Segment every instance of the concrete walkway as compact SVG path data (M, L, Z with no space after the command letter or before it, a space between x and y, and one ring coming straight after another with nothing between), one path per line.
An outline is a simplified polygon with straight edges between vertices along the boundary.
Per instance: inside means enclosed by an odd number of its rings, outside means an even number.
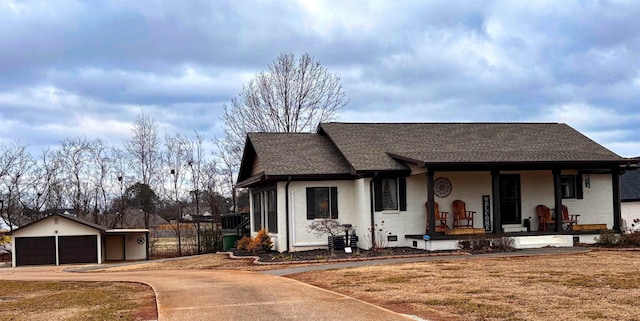
M175 320L302 320L308 321L323 320L370 320L408 321L414 319L370 304L350 297L278 276L309 271L386 264L395 264L425 261L467 259L491 257L573 254L588 251L588 248L555 248L528 250L507 253L459 256L418 257L347 262L256 272L218 270L172 270L125 272L75 273L64 272L69 266L59 266L4 268L0 270L0 279L9 280L42 281L115 281L138 282L150 285L155 292L158 306L158 316L160 321Z
M160 321L177 320L308 320L371 320L408 321L412 318L336 293L305 284L294 280L252 272L212 270L178 270L100 273L74 273L62 272L66 267L31 267L9 268L0 270L0 279L9 280L42 281L117 281L140 282L150 285L155 290L158 307L158 316Z

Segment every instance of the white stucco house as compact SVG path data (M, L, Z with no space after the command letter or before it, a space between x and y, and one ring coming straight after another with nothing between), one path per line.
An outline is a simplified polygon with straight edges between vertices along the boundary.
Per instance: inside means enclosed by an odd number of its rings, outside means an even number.
M571 246L576 242L592 243L602 229L620 230L621 221L619 176L622 171L635 168L637 160L620 157L567 125L556 123L321 123L315 133L251 133L247 135L237 186L250 188L252 232L265 228L273 240L275 250L282 252L326 247L327 240L310 233L307 228L312 221L325 217L337 218L342 224L351 224L359 238L358 247L368 249L376 238L387 246L404 246L434 250L455 249L461 234L506 234L514 237L516 247ZM571 214L579 214L578 224L554 224L544 231L535 212L538 205L545 205L552 209L566 206ZM455 200L466 202L466 211L476 211L468 226L458 224L453 206ZM437 221L434 212L437 203L445 218ZM562 221L562 211L553 211L551 219ZM430 242L423 241L423 235L430 235Z
M145 229L120 229L108 230L103 227L71 215L61 214L51 214L41 219L12 231L10 235L13 246L12 257L12 266L39 265L52 265L86 263L95 263L100 264L104 261L148 260L148 239L149 231Z

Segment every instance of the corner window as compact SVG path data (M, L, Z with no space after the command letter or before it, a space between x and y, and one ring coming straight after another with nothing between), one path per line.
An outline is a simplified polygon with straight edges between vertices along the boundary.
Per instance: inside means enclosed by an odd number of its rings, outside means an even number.
M261 193L256 193L254 194L253 195L253 217L254 231L258 231L263 227L262 216L262 212Z
M400 178L392 178L374 179L374 186L375 211L398 211L396 210L406 211L406 179L402 177Z
M337 187L310 187L306 189L307 203L307 219L324 218L329 218L338 219L338 208Z
M277 214L277 207L276 190L273 189L266 192L268 196L267 201L267 206L268 210L267 211L268 231L271 233L278 233Z
M563 199L569 199L576 198L576 176L572 175L561 175L560 179L560 183L561 193Z
M258 231L264 227L270 233L278 233L277 212L277 197L276 189L269 189L253 193L252 195L253 201L252 207L253 221L253 230Z

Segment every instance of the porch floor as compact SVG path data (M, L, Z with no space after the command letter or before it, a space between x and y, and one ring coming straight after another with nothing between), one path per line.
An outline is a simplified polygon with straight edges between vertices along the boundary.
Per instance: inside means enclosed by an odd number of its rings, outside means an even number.
M483 232L485 233L468 234L470 233L454 235L450 234L448 235L440 233L431 236L431 240L455 240L461 238L463 235L467 237L470 235L496 235L513 237L522 236L538 236L561 235L587 235L600 234L603 230L564 230L559 232L551 231L539 231L521 232L501 233ZM414 239L423 240L423 234L407 234L403 236L408 239ZM620 233L620 231L613 231L616 233Z

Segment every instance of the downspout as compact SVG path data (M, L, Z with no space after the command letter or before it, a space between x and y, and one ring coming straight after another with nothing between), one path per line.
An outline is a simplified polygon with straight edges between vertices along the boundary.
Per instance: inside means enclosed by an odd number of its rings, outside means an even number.
M375 203L374 188L374 181L378 174L379 173L375 172L370 182L370 209L371 231L371 248L373 248L376 243L375 234L375 206L374 201Z
M289 176L287 180L287 182L285 186L285 206L286 234L286 247L288 253L290 250L290 233L289 212L289 185L291 181L291 176Z

